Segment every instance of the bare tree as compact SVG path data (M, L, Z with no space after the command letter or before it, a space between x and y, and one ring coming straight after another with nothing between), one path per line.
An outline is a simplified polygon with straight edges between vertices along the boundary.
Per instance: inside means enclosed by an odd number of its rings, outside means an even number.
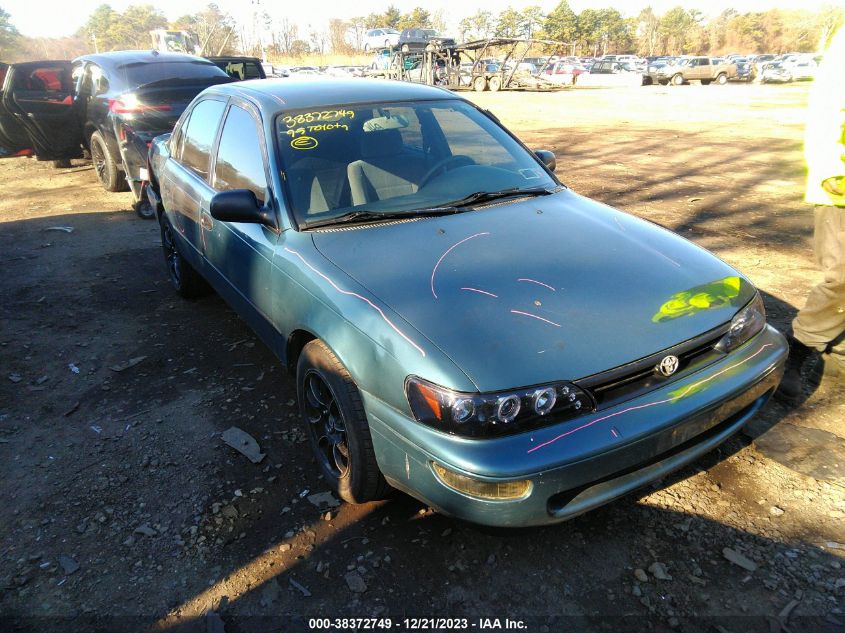
M352 47L357 51L363 50L364 42L364 37L367 30L367 18L363 16L357 16L352 18L348 22L348 34Z
M328 36L331 52L343 54L351 52L351 47L347 39L347 35L349 31L350 24L344 20L334 18L329 21L329 27Z
M639 41L639 52L649 56L653 56L659 44L660 38L660 19L650 6L642 10L637 18L637 34Z
M283 17L279 22L279 30L277 31L280 47L283 53L288 54L292 52L294 40L295 42L298 37L298 26L287 17Z
M312 29L309 33L309 40L311 51L321 55L325 54L328 42L328 34L323 30Z

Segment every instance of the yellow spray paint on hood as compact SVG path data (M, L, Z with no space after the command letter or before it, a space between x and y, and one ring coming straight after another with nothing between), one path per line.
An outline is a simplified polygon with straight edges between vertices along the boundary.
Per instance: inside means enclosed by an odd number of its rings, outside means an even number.
M672 295L652 318L653 323L658 323L696 314L701 311L735 305L735 301L740 295L742 280L737 276L726 277L726 278L691 288Z

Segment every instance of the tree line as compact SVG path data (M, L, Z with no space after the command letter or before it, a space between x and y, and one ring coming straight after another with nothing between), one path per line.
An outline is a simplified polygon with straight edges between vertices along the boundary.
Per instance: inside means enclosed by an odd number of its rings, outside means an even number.
M610 53L633 53L645 56L690 54L811 52L823 49L838 27L845 23L845 8L834 4L826 5L815 11L770 9L764 12L741 12L730 8L713 17L707 17L700 11L677 6L660 15L649 6L635 16L625 16L615 8L585 9L576 14L567 0L563 0L546 15L538 5L530 5L520 10L509 7L497 14L483 8L461 19L451 34L461 41L499 37L521 37L554 40L570 44L572 55L600 55ZM420 6L405 14L391 4L385 11L344 19L331 19L326 33L311 32L302 37L296 24L286 20L273 32L272 53L297 56L309 52L353 53L362 50L366 31L376 28L433 28L442 32L450 31L443 11L430 12Z
M162 12L149 4L130 5L121 13L107 4L99 5L75 34L62 38L32 38L21 35L0 6L0 59L70 58L89 52L151 47L150 30L164 28L193 31L208 54L244 53L260 56L264 51L271 57L329 53L352 54L363 50L366 32L374 28L431 28L448 33L460 41L498 37L524 37L568 42L572 55L598 55L610 53L635 53L639 55L751 53L810 52L820 50L845 19L845 8L831 3L814 11L803 9L740 13L732 8L709 18L697 10L677 6L659 15L650 6L630 17L613 8L575 10L564 0L546 15L538 4L516 9L510 6L497 14L483 8L452 23L443 12L418 7L404 13L391 4L383 11L347 18L332 18L326 27L303 28L289 17L273 18L267 13L255 14L251 23L240 23L213 2L198 12L169 21Z
M615 9L585 9L576 15L567 1L563 0L545 17L542 30L547 38L571 43L576 54L636 53L643 56L693 54L813 52L824 47L837 28L845 22L845 8L832 4L824 6L818 11L773 9L763 12L740 13L734 9L728 9L716 16L708 18L699 11L676 6L659 16L651 7L644 8L637 16L625 17Z

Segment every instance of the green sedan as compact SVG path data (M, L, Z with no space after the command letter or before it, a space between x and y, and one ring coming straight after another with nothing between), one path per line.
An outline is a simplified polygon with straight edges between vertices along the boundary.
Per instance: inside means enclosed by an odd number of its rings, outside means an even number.
M445 513L482 524L512 526L547 524L569 519L661 477L708 452L737 431L760 409L781 380L787 348L784 338L767 324L761 296L744 276L708 252L669 231L576 194L556 179L553 153L528 149L491 114L453 93L433 87L380 80L265 80L223 85L204 90L183 113L172 134L157 138L151 149L149 197L159 219L166 263L175 291L188 298L214 289L249 323L295 378L301 416L322 474L345 501L362 504L400 489Z

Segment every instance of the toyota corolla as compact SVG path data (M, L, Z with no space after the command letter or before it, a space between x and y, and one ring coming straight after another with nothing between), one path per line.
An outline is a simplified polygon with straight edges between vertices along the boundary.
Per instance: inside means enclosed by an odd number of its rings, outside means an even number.
M358 503L380 498L397 488L450 515L485 524L509 526L546 524L568 519L659 478L706 453L737 431L760 409L779 383L787 348L783 337L767 324L761 296L743 275L701 248L667 230L576 194L556 179L553 153L528 149L489 112L446 90L400 82L352 79L348 81L251 81L208 88L193 101L169 136L159 137L151 149L151 200L158 213L167 268L177 293L192 298L213 288L238 311L295 377L301 416L322 474L345 501Z

